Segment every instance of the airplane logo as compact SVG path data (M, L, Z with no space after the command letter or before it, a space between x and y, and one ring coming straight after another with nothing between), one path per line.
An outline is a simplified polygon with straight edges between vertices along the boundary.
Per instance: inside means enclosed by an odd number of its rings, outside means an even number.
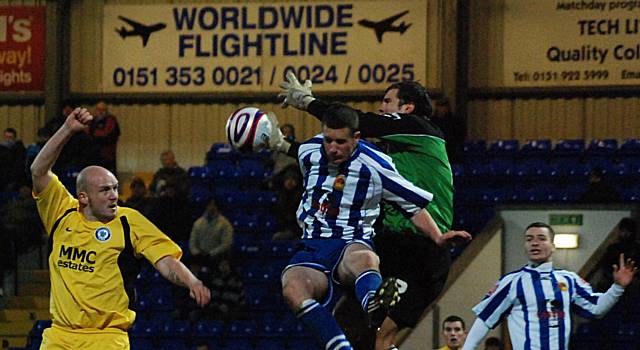
M159 23L151 25L145 25L130 19L122 16L118 16L118 18L133 27L131 30L127 30L124 26L119 29L116 28L116 32L124 39L129 36L141 36L143 43L143 47L146 47L149 38L152 33L166 28L166 23Z
M377 22L365 19L358 21L358 24L365 27L374 29L378 42L382 43L382 37L385 32L398 32L402 35L412 24L412 23L407 24L403 22L396 26L393 25L393 21L394 22L408 13L408 10L385 19Z

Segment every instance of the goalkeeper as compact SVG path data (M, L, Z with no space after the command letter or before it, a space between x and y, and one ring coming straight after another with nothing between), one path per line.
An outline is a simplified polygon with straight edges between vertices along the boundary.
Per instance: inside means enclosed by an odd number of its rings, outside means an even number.
M358 112L362 137L379 139L378 146L392 158L399 172L417 186L433 193L433 200L427 208L442 233L450 231L453 217L453 184L451 168L447 155L443 133L429 118L433 110L431 101L425 89L417 82L405 81L388 86L377 113ZM415 327L425 309L437 297L444 287L451 262L449 249L451 243L460 244L470 240L470 235L458 236L452 241L441 240L437 242L422 235L411 222L392 206L387 204L384 208L384 216L382 228L374 239L381 262L382 275L399 277L401 300L392 310L376 334L375 350L396 350L395 341L400 330ZM311 82L307 80L303 86L291 72L281 86L283 90L279 96L284 98L283 107L289 105L308 112L319 119L329 104L314 97L311 90ZM375 348L371 341L373 329L348 331L357 349L367 350ZM336 310L336 318L353 317L355 308L349 308L349 303L342 302ZM276 137L271 141L274 148L287 146ZM347 322L352 325L365 323L359 322Z

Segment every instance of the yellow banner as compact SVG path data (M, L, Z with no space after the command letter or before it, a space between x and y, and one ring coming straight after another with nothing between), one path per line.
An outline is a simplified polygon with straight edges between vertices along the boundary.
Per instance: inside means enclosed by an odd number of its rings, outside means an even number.
M595 0L505 0L504 19L504 85L508 87L608 86L617 85L636 85L640 83L640 1L616 0L599 1Z
M105 5L103 24L103 92L246 92L277 91L287 72L294 71L300 79L312 79L314 91L379 91L392 83L408 79L426 82L427 6L424 0L396 0L392 1L233 3L150 5Z

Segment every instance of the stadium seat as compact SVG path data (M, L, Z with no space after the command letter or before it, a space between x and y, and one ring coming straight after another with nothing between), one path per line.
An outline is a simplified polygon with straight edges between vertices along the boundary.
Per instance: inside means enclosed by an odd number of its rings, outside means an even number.
M487 153L489 156L498 157L511 156L515 156L519 149L519 141L514 139L509 140L498 140L493 142L488 146Z
M635 138L637 139L626 139L620 146L618 153L622 155L631 155L640 156L640 139Z
M463 150L466 157L467 155L471 156L481 156L485 155L487 146L486 147L486 142L483 140L471 140L469 141L465 141L463 146Z
M586 156L602 156L613 157L616 153L618 149L618 145L617 140L613 139L594 139L590 141L590 142L585 151Z
M582 156L584 152L585 148L585 144L584 140L578 139L573 140L562 140L558 141L552 151L552 155L555 157L574 156Z
M546 156L550 155L552 149L551 144L551 140L547 139L543 139L541 140L527 140L521 147L518 153L522 156L526 157L537 156Z

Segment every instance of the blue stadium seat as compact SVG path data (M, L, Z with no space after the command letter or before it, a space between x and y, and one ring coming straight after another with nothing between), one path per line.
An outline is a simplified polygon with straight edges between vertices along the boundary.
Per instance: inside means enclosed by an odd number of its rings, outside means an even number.
M551 140L547 139L542 139L540 140L527 140L521 147L518 153L522 156L526 157L537 156L550 156L552 148L551 145Z
M487 147L486 142L483 140L470 140L464 142L463 149L465 156L481 156L485 155Z
M636 138L637 139L626 139L620 146L618 152L621 155L631 155L640 156L640 139Z
M498 140L493 142L488 146L487 153L490 156L515 156L519 149L519 141L514 139L508 140Z
M618 149L618 144L617 140L613 139L594 139L590 141L590 142L585 151L586 156L604 156L613 157L616 153Z
M582 156L584 152L585 148L585 144L584 140L580 139L575 139L573 140L562 140L558 141L552 151L552 155L557 157L568 156Z
M50 328L52 324L52 320L36 320L32 328L29 333L29 337L34 338L42 338L42 334L45 329Z

